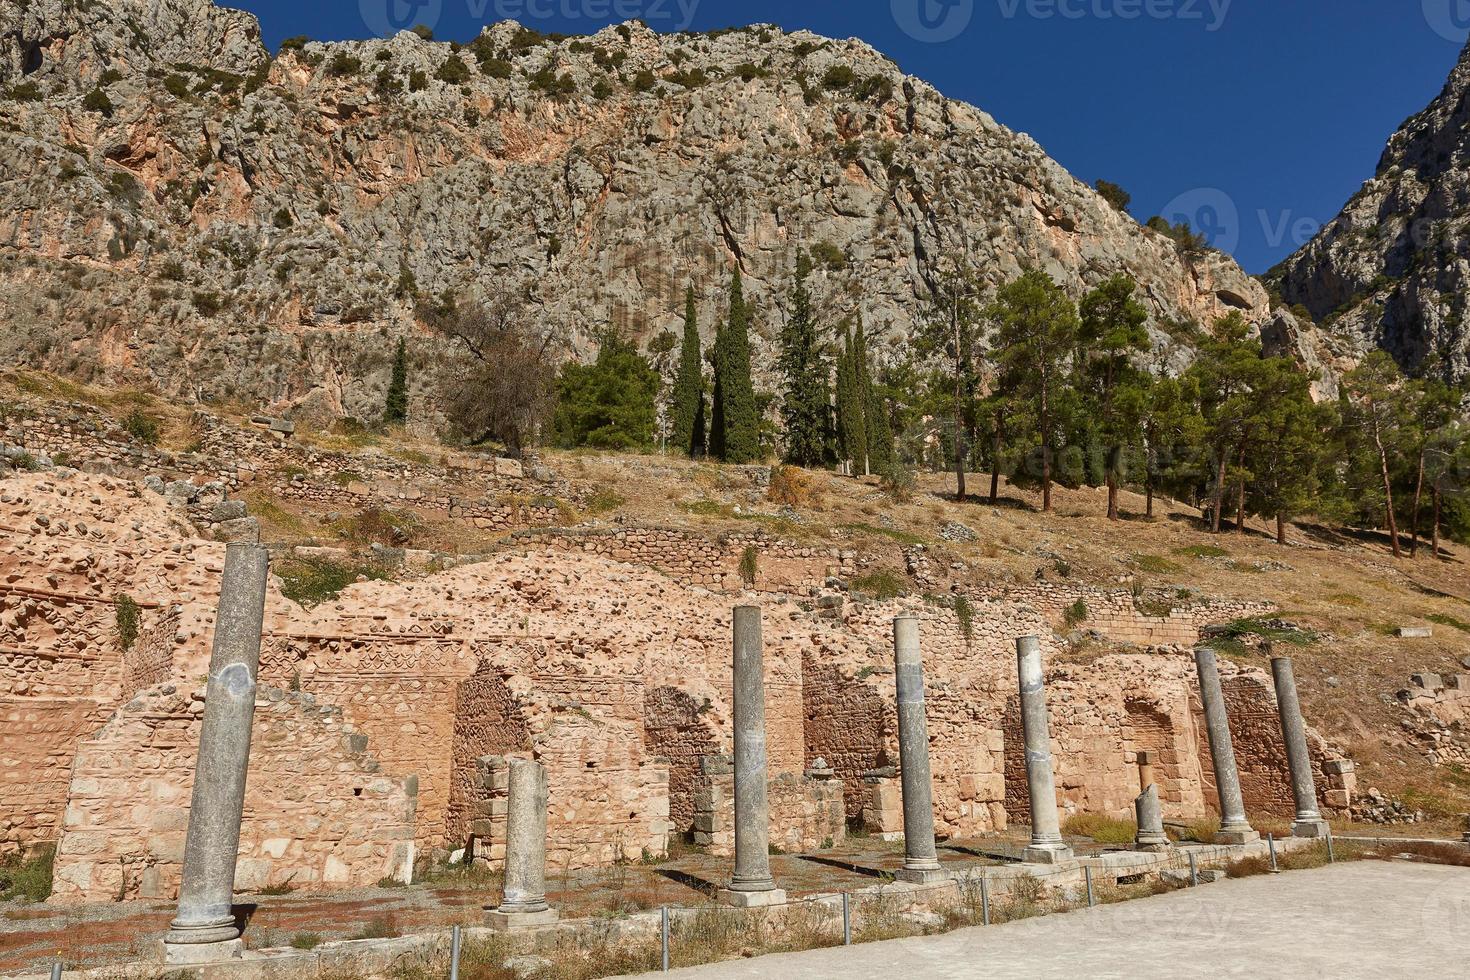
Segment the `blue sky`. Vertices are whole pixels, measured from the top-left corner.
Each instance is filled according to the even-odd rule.
[[[636,16],[659,30],[701,30],[766,21],[834,36],[863,38],[948,95],[976,103],[1009,127],[1030,133],[1049,153],[1082,180],[1109,179],[1131,191],[1139,219],[1165,211],[1202,227],[1251,272],[1263,272],[1309,238],[1372,174],[1388,135],[1438,94],[1470,31],[1470,0],[806,0],[336,0],[318,5],[292,0],[225,0],[259,15],[268,44],[302,33],[320,40],[368,37],[390,25],[432,20],[439,39],[469,40],[485,25],[508,16],[545,32],[584,33]]]

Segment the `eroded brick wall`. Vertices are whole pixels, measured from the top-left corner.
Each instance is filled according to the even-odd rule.
[[[474,821],[489,798],[479,761],[485,756],[502,756],[517,752],[529,752],[532,747],[530,731],[514,698],[497,671],[482,664],[476,674],[458,684],[454,709],[454,724],[449,798],[445,824],[445,846],[451,848],[469,846]]]
[[[414,780],[382,774],[378,761],[367,753],[367,740],[342,723],[340,710],[300,693],[262,687],[255,713],[236,886],[242,892],[280,885],[306,889],[370,886],[385,878],[406,876],[413,860]],[[176,897],[182,864],[199,731],[203,715],[203,694],[165,685],[138,695],[77,749],[63,832],[56,859],[53,901],[70,902]]]
[[[703,717],[705,705],[687,693],[674,687],[659,687],[646,696],[644,733],[645,745],[652,756],[665,759],[669,765],[669,816],[675,834],[685,835],[693,830],[695,810],[695,792],[702,758],[717,752],[718,745]]]

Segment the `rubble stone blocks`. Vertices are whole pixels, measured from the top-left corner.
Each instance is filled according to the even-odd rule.
[[[1293,831],[1294,836],[1313,838],[1328,836],[1330,829],[1319,809],[1312,765],[1291,659],[1284,657],[1272,658],[1272,670],[1296,809]]]
[[[550,908],[546,897],[545,874],[549,792],[546,768],[537,762],[512,758],[509,762],[508,811],[506,821],[504,891],[501,906],[487,913],[487,925],[499,931],[512,931],[550,924],[558,920],[558,913]]]
[[[1260,836],[1250,825],[1246,817],[1238,772],[1215,650],[1203,647],[1195,651],[1196,666],[1221,811],[1221,830],[1214,838],[1217,844],[1244,844],[1259,840]]]
[[[190,810],[178,910],[163,944],[166,963],[195,963],[241,956],[243,946],[232,908],[232,901],[254,712],[267,583],[269,555],[263,547],[236,543],[227,548]]]
[[[785,904],[785,890],[777,889],[770,870],[765,703],[763,649],[760,607],[742,606],[733,611],[733,684],[735,836],[735,867],[729,887],[721,891],[721,900],[741,908]]]
[[[894,619],[894,634],[896,693],[904,819],[905,863],[895,876],[897,880],[914,883],[930,883],[948,878],[938,862],[935,840],[931,771],[924,699],[924,679],[917,618],[907,616]]]
[[[1028,636],[1016,640],[1022,722],[1031,818],[1031,842],[1022,855],[1025,862],[1052,864],[1071,859],[1073,851],[1063,841],[1060,830],[1045,692],[1041,645],[1038,637]]]

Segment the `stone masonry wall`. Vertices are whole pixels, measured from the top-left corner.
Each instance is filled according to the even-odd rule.
[[[412,865],[416,780],[380,774],[378,761],[367,753],[367,739],[342,724],[340,710],[298,693],[262,687],[256,708],[236,885],[241,892],[276,886],[310,889],[371,886],[384,878],[405,879]],[[203,703],[203,691],[186,693],[169,684],[140,694],[78,748],[65,819],[65,832],[56,859],[54,901],[67,902],[175,898],[180,877]]]
[[[768,803],[771,848],[787,853],[808,852],[841,843],[846,837],[846,810],[841,782],[833,777],[817,778],[786,773],[768,780]],[[695,795],[694,842],[716,856],[734,857],[734,774],[730,756],[706,756],[702,763],[698,790]]]
[[[1110,640],[1147,647],[1190,648],[1200,641],[1202,627],[1275,612],[1275,607],[1269,603],[1232,599],[1182,599],[1168,591],[1152,590],[1137,599],[1130,590],[1109,590],[1072,583],[1042,582],[1023,586],[998,585],[981,591],[980,595],[1026,604],[1041,612],[1053,626],[1063,630],[1066,612],[1080,602],[1086,605],[1087,615],[1075,628],[1096,631]],[[1145,600],[1172,607],[1167,616],[1148,615],[1138,609],[1138,602]]]
[[[657,527],[629,527],[604,530],[521,531],[512,536],[507,545],[516,550],[542,549],[595,555],[615,561],[646,566],[660,571],[682,584],[733,592],[749,587],[762,592],[792,592],[820,585],[829,575],[846,576],[856,572],[856,553],[845,549],[816,547],[769,537],[763,533],[722,535],[716,540],[691,532]],[[754,549],[757,557],[755,582],[746,584],[741,574],[741,564],[747,549]]]

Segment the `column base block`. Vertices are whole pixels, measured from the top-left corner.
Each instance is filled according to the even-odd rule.
[[[952,881],[955,877],[950,873],[942,869],[926,870],[914,870],[905,868],[899,870],[894,873],[895,880],[900,882],[925,885]]]
[[[775,889],[753,892],[742,892],[729,889],[721,889],[718,894],[719,901],[737,908],[756,908],[778,906],[787,904],[787,896],[784,889]]]
[[[1166,835],[1141,835],[1135,838],[1134,850],[1138,851],[1154,853],[1172,850],[1173,844]]]
[[[559,921],[559,914],[554,908],[538,912],[502,912],[498,910],[486,910],[486,926],[492,930],[499,932],[514,932],[552,925]]]
[[[1072,860],[1074,856],[1072,849],[1067,846],[1063,845],[1058,847],[1027,847],[1022,854],[1023,863],[1046,864],[1057,864]]]
[[[226,962],[241,958],[245,949],[245,944],[241,937],[217,942],[185,944],[163,941],[159,943],[163,963],[167,966],[187,966]]]
[[[1243,845],[1257,842],[1261,840],[1261,835],[1256,831],[1248,828],[1241,830],[1222,830],[1214,836],[1213,843],[1223,845]]]
[[[1293,836],[1300,838],[1324,838],[1330,835],[1330,826],[1326,820],[1320,819],[1316,820],[1301,820],[1293,823]]]

